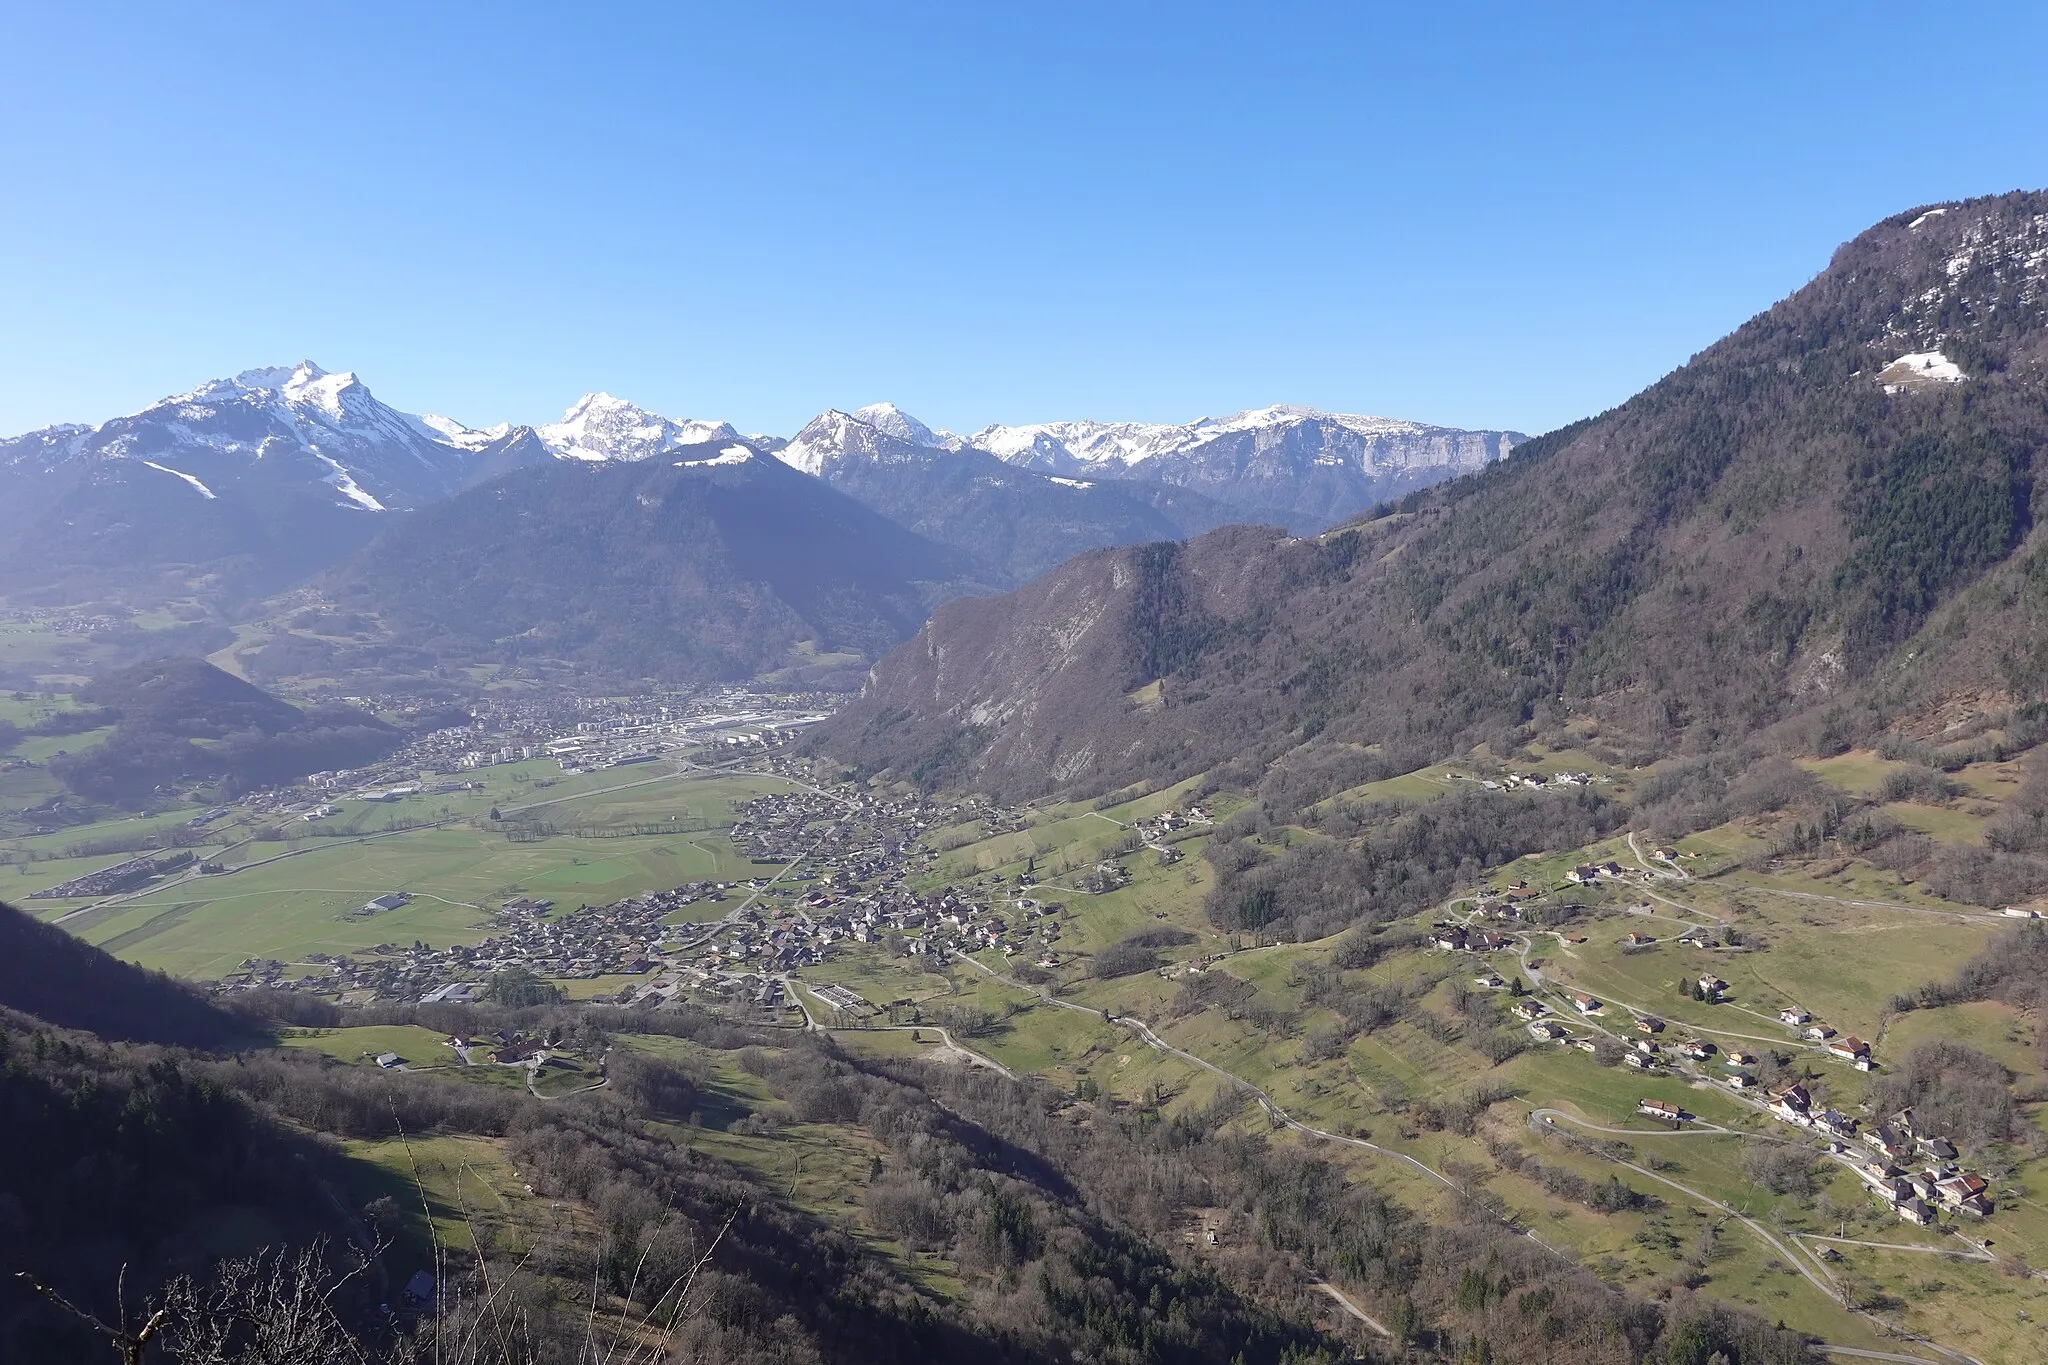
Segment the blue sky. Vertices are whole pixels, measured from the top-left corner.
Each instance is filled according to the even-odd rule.
[[[1278,401],[1534,432],[1615,404],[1820,270],[1836,245],[1884,215],[1926,202],[2048,184],[2048,6],[1154,4],[82,6],[0,0],[0,433],[124,412],[209,377],[301,357],[357,371],[386,402],[481,423],[549,420],[584,390],[601,387],[662,411],[786,434],[819,409],[891,399],[937,426],[1087,417],[1180,420]]]

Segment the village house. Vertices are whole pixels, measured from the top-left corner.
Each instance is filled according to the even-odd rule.
[[[1772,1110],[1781,1120],[1803,1126],[1810,1126],[1809,1110],[1811,1101],[1810,1096],[1802,1084],[1792,1083],[1772,1093]]]
[[[1870,1048],[1869,1044],[1852,1035],[1829,1043],[1826,1049],[1830,1055],[1839,1059],[1848,1061],[1862,1070],[1870,1070]]]

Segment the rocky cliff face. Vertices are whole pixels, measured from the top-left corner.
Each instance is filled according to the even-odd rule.
[[[1302,407],[1276,406],[1176,426],[1128,423],[1061,422],[1017,427],[992,426],[974,434],[972,443],[1014,464],[1056,474],[1137,479],[1195,490],[1230,508],[1236,520],[1276,522],[1302,533],[1320,530],[1415,489],[1478,469],[1501,458],[1526,437],[1516,432],[1462,430],[1369,416],[1325,413]]]

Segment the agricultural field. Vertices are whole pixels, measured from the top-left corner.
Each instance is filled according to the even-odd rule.
[[[2038,1350],[2048,1285],[2012,1275],[2010,1257],[2048,1262],[2048,1133],[2041,1132],[2042,1043],[2033,1016],[1991,1001],[1896,1012],[1897,995],[1953,976],[2013,922],[1853,856],[1766,860],[1779,830],[1749,816],[1679,839],[1676,864],[1646,861],[1648,834],[1531,856],[1488,872],[1495,889],[1523,881],[1561,908],[1561,928],[1510,926],[1518,951],[1448,954],[1425,943],[1440,906],[1380,932],[1411,944],[1339,979],[1399,991],[1403,1015],[1345,1038],[1338,1013],[1306,996],[1342,942],[1260,944],[1213,928],[1203,909],[1213,879],[1200,830],[1177,837],[1178,863],[1131,844],[1120,824],[1185,800],[1181,792],[1119,805],[1038,807],[998,827],[978,822],[933,832],[941,857],[923,884],[997,890],[1035,873],[1029,895],[1059,905],[1058,969],[1037,986],[1016,978],[1021,961],[989,950],[934,973],[866,946],[804,973],[934,1021],[942,1010],[982,1012],[991,1023],[963,1046],[1075,1092],[1193,1113],[1229,1093],[1263,1095],[1274,1109],[1246,1103],[1232,1122],[1280,1141],[1308,1141],[1408,1203],[1448,1215],[1477,1188],[1517,1225],[1622,1283],[1651,1291],[1677,1277],[1835,1344],[1883,1351],[1888,1322],[1999,1360]],[[1779,1059],[1825,1103],[1858,1113],[1873,1082],[1778,1017],[1786,1005],[1877,1045],[1878,1076],[1921,1043],[1955,1042],[1995,1059],[2015,1078],[2030,1142],[1991,1162],[2000,1194],[1993,1219],[1948,1233],[1905,1225],[1811,1137],[1719,1083],[1724,1064],[1651,1075],[1571,1047],[1527,1046],[1496,1063],[1474,1046],[1478,1031],[1522,1033],[1504,994],[1472,1004],[1464,982],[1488,968],[1533,990],[1576,1035],[1630,1041],[1636,1013],[1662,1016],[1666,1040],[1692,1037]],[[1956,771],[1950,799],[1880,802],[1878,808],[1941,845],[1973,846],[2019,782],[2016,765],[1980,763]],[[1424,802],[1473,776],[1479,764],[1447,764],[1343,793],[1348,802]],[[1128,935],[1177,929],[1158,970],[1100,980],[1093,957]],[[1899,763],[1858,753],[1806,765],[1826,784],[1874,801]],[[1795,1146],[1812,1153],[1811,1184],[1780,1191],[1757,1184],[1757,1152]],[[1515,771],[1595,771],[1622,789],[1630,780],[1571,750],[1508,766]],[[1614,861],[1630,876],[1556,892],[1573,867]],[[1601,1188],[1617,1177],[1639,1204],[1598,1210],[1568,1191]],[[1129,881],[1092,895],[1081,879],[1103,860],[1119,861]],[[1636,1112],[1646,1099],[1680,1106],[1694,1121],[1673,1129]],[[1273,827],[1261,841],[1282,850],[1324,837],[1303,826]],[[840,1030],[849,1047],[902,1048],[905,1034]],[[1723,1001],[1705,1004],[1680,988],[1707,974],[1728,983]],[[1605,1007],[1588,1020],[1570,1006],[1571,991],[1594,994]]]
[[[575,907],[700,880],[734,880],[758,871],[724,837],[734,804],[781,785],[773,778],[635,769],[546,782],[529,772],[494,773],[486,790],[392,803],[347,803],[332,823],[286,822],[284,838],[195,849],[200,858],[220,857],[231,869],[225,876],[191,873],[133,894],[92,902],[25,902],[82,937],[141,965],[199,979],[216,978],[251,956],[301,964],[308,953],[344,953],[383,944],[475,942],[495,905],[519,895]],[[85,859],[54,858],[18,865],[24,893],[121,860],[115,854]],[[76,843],[121,828],[139,834],[148,826],[130,821],[11,843],[41,852],[53,837]],[[368,900],[395,891],[410,892],[411,902],[397,910],[363,913]],[[527,816],[534,828],[514,830],[482,820],[494,806],[510,821]]]

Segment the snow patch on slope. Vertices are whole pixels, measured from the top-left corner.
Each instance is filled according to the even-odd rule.
[[[675,461],[675,468],[691,468],[734,465],[745,463],[753,457],[753,451],[744,445],[734,444],[724,448],[715,456],[702,459]]]
[[[349,501],[369,511],[386,511],[384,504],[357,484],[350,471],[338,461],[315,450],[316,458],[327,464],[332,472],[324,481],[334,486]]]
[[[1897,393],[1915,383],[1958,383],[1969,377],[1938,349],[1906,354],[1886,365],[1877,377],[1887,393]]]
[[[199,479],[185,472],[148,460],[143,460],[142,463],[149,467],[171,475],[185,482],[197,491],[207,500],[215,500],[216,494]]]

